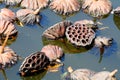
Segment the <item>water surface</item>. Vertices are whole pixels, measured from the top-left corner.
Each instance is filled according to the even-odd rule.
[[[100,35],[108,37],[112,37],[114,40],[114,44],[110,49],[106,49],[105,55],[102,58],[102,60],[100,64],[99,61],[100,58],[99,53],[99,49],[96,48],[96,49],[93,48],[87,51],[75,52],[77,53],[66,51],[65,54],[65,58],[63,62],[65,63],[64,67],[60,68],[60,71],[53,73],[50,72],[38,74],[39,75],[29,77],[27,78],[23,78],[18,75],[19,66],[21,65],[22,61],[19,61],[16,65],[11,68],[5,70],[6,75],[8,79],[9,80],[60,80],[61,78],[62,73],[66,70],[68,66],[72,66],[74,70],[75,69],[82,68],[87,68],[96,71],[106,70],[111,71],[115,69],[118,69],[118,74],[117,72],[116,76],[119,80],[120,76],[120,62],[119,64],[120,58],[120,31],[118,27],[119,26],[120,26],[119,24],[116,25],[116,23],[117,22],[119,23],[120,23],[120,18],[118,18],[116,22],[116,20],[117,17],[116,17],[111,14],[107,17],[107,18],[99,20],[102,23],[109,28],[99,32],[99,36]],[[19,27],[16,25],[17,28],[19,32],[18,36],[15,42],[13,42],[10,46],[16,53],[24,58],[30,54],[37,51],[41,50],[42,46],[43,48],[43,43],[42,38],[41,36],[44,30],[58,22],[62,21],[63,19],[62,17],[58,15],[53,12],[48,8],[41,11],[41,15],[43,16],[42,21],[40,22],[42,26],[45,26],[42,28],[36,25],[30,26]],[[66,18],[66,20],[70,20],[74,22],[78,20],[88,19],[92,19],[92,17],[85,14],[81,11],[79,11],[79,12],[72,16]],[[113,5],[113,8],[115,8],[118,6],[120,6],[120,0],[111,0]],[[0,73],[0,80],[4,80],[5,79],[2,73]],[[9,8],[15,11],[20,8],[12,8],[13,7]],[[5,6],[3,5],[2,5],[1,8]]]

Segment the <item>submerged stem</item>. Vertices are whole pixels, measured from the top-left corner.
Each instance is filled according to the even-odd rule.
[[[5,80],[8,80],[6,73],[4,69],[1,70]]]

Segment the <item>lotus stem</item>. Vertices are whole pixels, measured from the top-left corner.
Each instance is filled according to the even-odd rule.
[[[41,8],[36,9],[33,13],[33,14],[37,15],[39,12]]]
[[[4,69],[2,69],[2,73],[4,77],[5,80],[8,80],[6,73]]]
[[[99,30],[103,30],[108,28],[110,27],[101,27],[103,28],[99,28]]]
[[[56,59],[56,63],[57,62],[61,63],[61,60],[60,59]]]
[[[111,77],[115,75],[118,71],[117,69],[113,70],[109,75],[110,77],[111,75]]]
[[[67,70],[68,70],[69,73],[73,72],[73,70],[71,66],[69,66]]]
[[[23,27],[24,26],[22,22],[19,22],[20,26]]]
[[[4,47],[5,47],[9,37],[10,33],[11,32],[8,32],[5,39],[3,44],[2,45],[1,50],[0,48],[0,53],[1,55],[4,51]]]

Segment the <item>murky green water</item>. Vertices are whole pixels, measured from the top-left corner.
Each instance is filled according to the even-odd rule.
[[[99,33],[100,35],[108,37],[112,37],[114,40],[114,45],[108,49],[104,50],[106,51],[104,56],[102,59],[101,63],[99,63],[100,56],[99,55],[99,50],[97,49],[93,49],[93,48],[87,51],[79,51],[75,53],[70,51],[72,50],[70,49],[66,50],[65,56],[64,63],[65,64],[63,68],[60,68],[60,71],[53,73],[50,72],[39,74],[38,75],[25,78],[21,78],[18,74],[18,70],[20,65],[21,65],[22,61],[19,61],[16,65],[9,69],[7,69],[5,70],[6,76],[8,80],[60,80],[62,73],[66,70],[68,66],[72,66],[74,70],[75,69],[82,68],[87,68],[96,71],[107,70],[111,71],[115,69],[117,69],[119,70],[117,74],[116,75],[117,78],[120,79],[120,62],[119,64],[120,58],[120,29],[120,16],[119,18],[114,16],[111,13],[107,18],[99,20],[101,22],[106,26],[110,28],[104,30]],[[41,36],[44,30],[56,23],[61,21],[63,20],[62,17],[61,17],[57,15],[49,9],[46,9],[40,12],[43,17],[41,23],[42,26],[44,26],[43,28],[36,26],[38,25],[30,26],[19,27],[16,25],[19,32],[18,36],[15,42],[13,42],[10,46],[16,53],[24,58],[30,54],[37,51],[41,50],[41,49],[43,46],[43,42]],[[85,14],[81,11],[76,14],[70,17],[65,18],[74,22],[78,20],[88,19],[92,19],[91,17]],[[118,6],[120,6],[120,0],[111,0],[113,4],[113,8],[115,8]],[[5,79],[2,73],[0,73],[0,80],[4,80]],[[15,8],[12,10],[16,11],[17,9]],[[65,46],[67,45],[62,44]],[[3,7],[2,5],[1,7]]]

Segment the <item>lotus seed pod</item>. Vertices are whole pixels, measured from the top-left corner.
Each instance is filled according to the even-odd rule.
[[[82,8],[84,12],[94,17],[99,17],[109,14],[112,8],[112,5],[110,0],[83,0],[83,3]]]
[[[41,52],[38,51],[38,52],[33,53],[29,55],[29,56],[25,58],[20,67],[19,70],[21,76],[25,76],[31,74],[45,69],[49,64],[50,63],[48,57],[46,57],[45,53]]]
[[[115,70],[111,72],[107,71],[103,71],[96,73],[93,77],[92,75],[91,80],[116,80],[115,75],[116,74],[118,70]]]
[[[117,15],[119,15],[120,17],[120,6],[118,7],[117,8],[112,10],[111,13]]]
[[[34,24],[35,22],[39,23],[40,18],[39,14],[39,10],[41,9],[36,9],[35,11],[30,9],[21,9],[17,11],[16,14],[19,21],[25,24]]]
[[[77,12],[79,11],[81,6],[80,5],[79,1],[77,0],[52,0],[52,1],[49,6],[54,12],[64,15],[67,15],[72,13]]]
[[[92,29],[90,25],[85,23],[85,24],[78,21],[79,22],[76,22],[72,25],[67,27],[66,30],[65,34],[66,34],[67,39],[73,44],[77,45],[78,46],[85,46],[90,45],[95,37],[95,33],[93,29]]]
[[[13,22],[15,21],[16,17],[15,13],[9,9],[5,8],[2,8],[0,14],[0,20],[4,20],[8,21]]]
[[[96,47],[100,47],[100,48],[104,46],[108,46],[112,44],[113,39],[111,38],[103,37],[100,36],[96,37],[94,42]]]
[[[72,26],[72,22],[70,21],[66,21],[68,20],[60,22],[59,22],[50,27],[46,30],[43,32],[42,36],[48,39],[55,40],[61,38],[65,36],[66,27],[70,26],[71,24]]]
[[[21,5],[21,7],[23,7],[35,10],[39,8],[41,9],[47,7],[49,2],[49,0],[22,0]]]
[[[14,6],[19,4],[22,0],[1,0],[7,5]]]
[[[18,56],[12,49],[7,46],[3,48],[5,49],[4,50],[0,55],[0,69],[4,69],[5,68],[10,67],[17,63],[18,60]],[[0,46],[0,50],[2,47],[3,46]]]
[[[52,45],[48,45],[44,46],[41,50],[41,52],[44,52],[47,57],[48,57],[50,61],[53,61],[58,59],[62,57],[64,53],[63,52],[62,48],[58,47],[60,46]]]
[[[2,20],[0,20],[0,26],[1,24],[0,29],[0,34],[6,36],[7,33],[10,32],[10,35],[13,35],[17,33],[18,31],[14,25],[14,24],[8,21]]]

